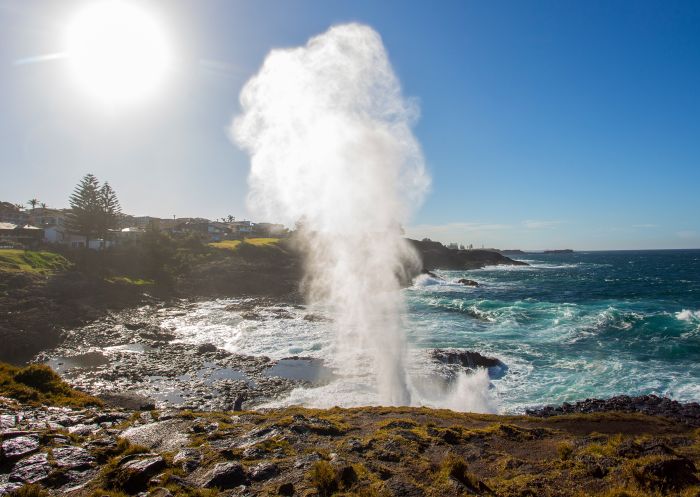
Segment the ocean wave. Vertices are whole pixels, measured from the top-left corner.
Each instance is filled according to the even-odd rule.
[[[679,320],[688,322],[695,321],[700,321],[700,311],[695,311],[684,309],[682,311],[675,313],[675,317]]]
[[[527,266],[494,265],[485,266],[480,270],[487,271],[530,271],[542,269],[570,269],[579,267],[579,264],[551,264],[532,261],[531,263],[526,260],[522,260],[522,262],[528,262]]]

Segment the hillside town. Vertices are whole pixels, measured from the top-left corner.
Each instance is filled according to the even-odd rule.
[[[71,230],[69,220],[72,208],[50,208],[41,204],[29,202],[27,208],[22,205],[0,200],[0,248],[34,248],[42,244],[54,244],[77,248],[101,249],[121,244],[137,242],[149,229],[165,232],[175,237],[182,237],[196,235],[205,243],[229,240],[238,240],[248,237],[285,237],[289,232],[283,225],[264,222],[257,223],[247,220],[236,220],[232,215],[216,220],[186,217],[167,219],[148,216],[138,216],[119,214],[116,226],[108,230],[106,235],[99,238],[91,238]]]

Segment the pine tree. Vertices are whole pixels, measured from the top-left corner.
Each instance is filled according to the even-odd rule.
[[[117,227],[121,213],[121,208],[115,191],[111,187],[107,181],[101,188],[99,194],[101,213],[101,234],[104,236],[109,230]]]
[[[90,239],[97,237],[102,230],[103,221],[101,195],[101,190],[99,182],[95,176],[91,174],[86,174],[79,184],[77,185],[69,199],[71,211],[67,219],[67,226],[70,231],[82,235],[86,237],[86,247],[89,246]]]

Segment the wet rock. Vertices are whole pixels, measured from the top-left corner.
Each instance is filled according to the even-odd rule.
[[[455,349],[433,349],[430,353],[431,358],[436,361],[445,364],[457,364],[468,369],[475,369],[479,367],[488,368],[502,368],[506,366],[498,359],[482,355],[477,352]]]
[[[474,287],[478,287],[480,286],[478,282],[474,280],[464,278],[457,280],[457,283],[467,286]]]
[[[560,406],[549,406],[527,410],[525,414],[541,417],[547,417],[559,415],[580,413],[585,414],[599,412],[619,411],[624,412],[635,412],[650,415],[661,415],[692,426],[700,426],[700,406],[697,402],[683,403],[664,397],[659,397],[655,395],[647,395],[634,397],[622,395],[605,399],[587,399],[573,404],[565,403]]]
[[[242,465],[238,463],[228,462],[216,464],[204,477],[201,485],[206,488],[214,488],[227,489],[234,488],[246,482],[246,474]]]
[[[250,469],[249,473],[251,480],[256,481],[262,481],[270,479],[279,474],[279,467],[274,463],[267,463],[263,462]]]
[[[130,428],[124,431],[121,436],[133,444],[141,445],[162,451],[178,450],[188,444],[189,441],[186,432],[188,429],[190,422],[179,419],[172,419],[164,421],[160,421],[140,426]]]
[[[198,354],[203,354],[208,353],[215,352],[218,350],[216,346],[214,344],[210,343],[205,343],[198,346],[197,351]]]
[[[38,450],[40,446],[39,438],[35,435],[29,436],[19,436],[7,439],[2,442],[0,453],[0,461],[12,461],[26,456]]]
[[[85,448],[70,446],[68,447],[61,447],[52,449],[52,454],[55,461],[55,465],[59,468],[66,469],[87,469],[95,465],[95,459]]]
[[[278,489],[278,494],[284,497],[291,497],[294,495],[295,491],[294,485],[291,483],[287,482],[280,485]]]
[[[46,452],[24,458],[17,462],[13,468],[9,478],[13,482],[20,482],[30,484],[38,483],[47,479],[51,471],[51,469]]]
[[[150,479],[166,466],[164,459],[160,456],[151,456],[130,460],[120,465],[118,472],[120,484],[127,492],[135,492],[144,488]]]

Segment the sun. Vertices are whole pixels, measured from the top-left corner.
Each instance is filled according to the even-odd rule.
[[[69,25],[66,34],[67,54],[73,76],[84,92],[104,104],[115,106],[141,101],[155,94],[165,77],[170,64],[171,55],[165,35],[161,27],[149,13],[125,1],[105,0],[90,5],[78,13]]]

